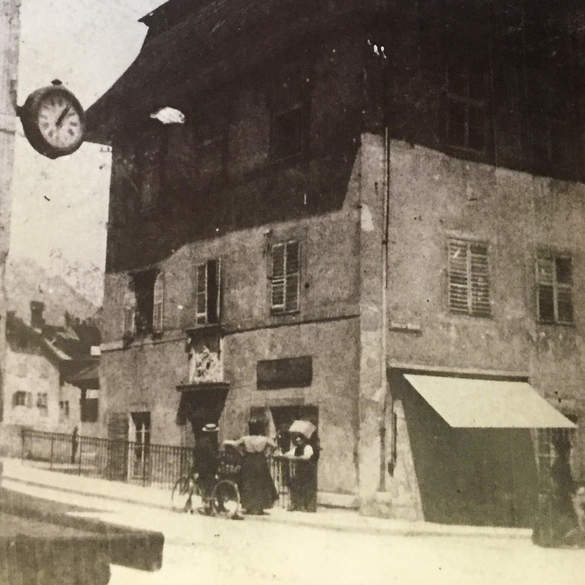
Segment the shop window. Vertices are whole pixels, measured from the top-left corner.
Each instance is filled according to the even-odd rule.
[[[195,301],[196,309],[196,324],[201,325],[219,323],[220,318],[221,292],[221,264],[219,260],[215,259],[196,265],[196,297]]]
[[[572,287],[572,260],[570,256],[549,254],[542,252],[537,259],[537,305],[538,321],[545,323],[551,323],[572,324],[574,319],[573,310]]]
[[[489,317],[491,313],[490,290],[488,255],[488,244],[461,240],[450,240],[448,246],[449,261],[448,272],[448,300],[449,310],[454,313],[459,313],[477,317]]]
[[[299,242],[295,240],[290,241],[273,245],[271,251],[271,309],[273,314],[291,312],[295,312],[299,310],[300,283],[300,261],[301,247]]]
[[[486,68],[482,62],[467,61],[462,59],[449,63],[446,86],[447,90],[446,99],[447,145],[466,150],[481,152],[485,150],[487,129]]]

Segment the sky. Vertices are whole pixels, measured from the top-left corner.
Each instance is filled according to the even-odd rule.
[[[104,268],[108,198],[111,156],[108,147],[86,143],[74,154],[54,161],[37,154],[18,130],[13,188],[11,234],[11,257],[25,256],[34,259],[51,272],[62,270],[63,259],[80,266]],[[140,50],[147,27],[136,21],[164,0],[22,0],[18,95],[18,104],[22,105],[29,93],[58,77],[75,94],[86,109],[107,90],[132,62]],[[101,300],[101,291],[96,291],[96,299]]]

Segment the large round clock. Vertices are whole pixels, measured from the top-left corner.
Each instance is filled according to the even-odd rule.
[[[29,95],[24,105],[19,112],[26,137],[35,150],[48,157],[53,159],[70,154],[77,150],[83,142],[85,129],[85,112],[76,97],[56,79],[52,85],[38,90]]]

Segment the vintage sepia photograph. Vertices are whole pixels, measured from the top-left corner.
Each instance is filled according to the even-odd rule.
[[[585,0],[0,0],[0,585],[577,585],[585,582]]]

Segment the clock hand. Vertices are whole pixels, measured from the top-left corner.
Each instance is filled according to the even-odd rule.
[[[56,122],[56,126],[59,127],[60,127],[65,117],[70,109],[70,106],[67,106],[61,113],[58,118]]]

